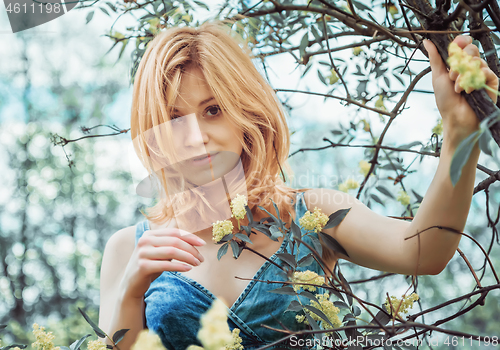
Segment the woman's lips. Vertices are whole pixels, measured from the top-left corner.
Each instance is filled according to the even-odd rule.
[[[204,166],[210,164],[210,162],[212,162],[214,158],[218,153],[218,152],[216,153],[208,154],[202,158],[198,157],[196,159],[192,159],[190,162],[191,165],[196,166]]]

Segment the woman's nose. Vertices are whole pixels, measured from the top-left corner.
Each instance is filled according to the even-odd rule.
[[[195,113],[182,117],[185,118],[185,123],[183,123],[183,130],[182,134],[184,139],[183,143],[187,150],[191,149],[194,151],[198,151],[199,153],[193,155],[198,155],[201,151],[206,152],[202,149],[205,143],[206,136],[202,125],[198,121]]]

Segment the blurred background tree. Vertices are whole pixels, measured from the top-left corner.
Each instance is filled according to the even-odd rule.
[[[92,43],[92,39],[78,37],[78,31],[53,36],[35,32],[19,33],[9,41],[9,55],[2,54],[0,80],[2,100],[0,107],[1,170],[0,229],[0,323],[9,325],[3,332],[7,339],[26,344],[30,342],[31,324],[37,322],[54,330],[60,344],[68,344],[88,332],[88,326],[76,307],[86,308],[90,316],[96,317],[99,303],[99,275],[102,253],[108,237],[126,222],[132,224],[139,219],[138,203],[130,198],[130,172],[119,151],[124,138],[97,143],[92,138],[68,145],[64,149],[52,143],[58,139],[57,133],[65,135],[81,135],[81,131],[73,131],[86,123],[94,125],[109,122],[110,108],[115,108],[123,94],[128,92],[128,77],[126,64],[113,66],[116,57],[103,58],[107,47],[102,46],[100,55],[87,58],[82,54]],[[79,39],[87,45],[54,60],[70,41]],[[86,65],[85,72],[74,72],[79,64]]]
[[[93,138],[68,143],[64,148],[51,146],[50,141],[62,142],[85,136],[107,134],[102,128],[87,130],[80,127],[117,124],[117,130],[126,130],[129,125],[129,111],[110,113],[119,104],[129,105],[131,80],[148,42],[160,31],[171,26],[198,25],[208,17],[222,19],[246,40],[255,57],[255,63],[274,88],[288,111],[292,143],[290,162],[296,174],[290,183],[295,187],[328,187],[348,191],[381,214],[410,219],[415,213],[436,169],[442,134],[433,98],[427,59],[420,51],[422,38],[429,37],[436,43],[445,58],[448,40],[462,31],[470,31],[490,67],[499,75],[499,41],[500,13],[497,1],[395,1],[383,0],[223,1],[215,2],[155,0],[128,0],[113,2],[82,2],[83,11],[73,11],[57,20],[67,24],[56,28],[59,38],[50,42],[37,42],[21,35],[17,38],[21,49],[9,56],[17,65],[0,69],[3,88],[16,86],[16,103],[0,94],[4,108],[0,110],[0,122],[15,116],[20,123],[2,129],[8,192],[2,197],[0,223],[1,291],[0,324],[11,323],[6,332],[23,342],[32,322],[51,319],[61,344],[68,344],[90,330],[74,310],[77,301],[91,310],[97,310],[100,255],[107,239],[117,229],[136,223],[141,216],[137,208],[145,204],[135,196],[130,176],[122,164],[105,167],[113,153],[98,157],[99,148],[112,152],[125,137]],[[465,232],[474,236],[490,255],[494,267],[500,267],[497,211],[500,206],[499,176],[500,153],[491,136],[486,132],[479,142],[482,152],[478,168],[476,192]],[[476,290],[478,286],[467,265],[458,254],[439,276],[418,277],[419,306],[423,310]],[[379,273],[341,261],[341,267],[356,295],[380,305],[387,294],[402,294],[412,282],[407,276],[393,275],[367,282],[362,281]],[[445,327],[473,334],[495,336],[500,326],[497,301],[500,295],[497,288],[490,292],[484,304],[447,323]],[[482,253],[470,240],[463,238],[460,245],[484,287],[498,284]],[[456,314],[476,301],[477,295],[420,317],[421,322],[430,324]],[[32,47],[57,47],[56,52],[72,53],[72,59],[51,58],[35,57]],[[35,94],[31,75],[36,69],[50,72],[50,78]],[[90,29],[100,19],[100,28],[90,33],[69,22],[71,16]],[[475,93],[472,102],[496,110],[480,93]],[[112,44],[96,40],[99,29]],[[23,105],[22,113],[13,112],[15,103]],[[82,44],[80,48],[66,46],[76,40]],[[78,66],[74,60],[78,53],[84,57]],[[113,58],[103,54],[111,45]],[[441,342],[437,349],[453,348]],[[476,343],[461,348],[482,348]],[[497,128],[491,130],[498,143]]]

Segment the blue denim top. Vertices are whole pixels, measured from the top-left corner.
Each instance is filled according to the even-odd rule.
[[[206,312],[216,298],[210,291],[200,284],[179,272],[165,271],[155,280],[151,284],[145,295],[145,314],[147,327],[157,333],[168,350],[184,350],[190,345],[201,345],[196,337],[199,329],[200,316]],[[286,281],[286,278],[280,269],[266,260],[233,305],[229,308],[228,315],[229,329],[237,328],[241,329],[240,336],[245,350],[252,350],[283,338],[286,334],[271,330],[260,325],[264,324],[281,330],[284,326],[291,330],[300,330],[305,329],[305,325],[296,321],[296,312],[290,311],[284,312],[292,300],[297,300],[297,296],[272,293],[267,291],[283,286],[278,283],[263,283],[254,280]],[[296,218],[301,218],[307,210],[304,198],[304,193],[297,193],[297,200],[295,208]],[[289,236],[287,234],[277,252],[269,258],[280,266],[286,266],[275,254],[287,251]],[[136,225],[136,243],[145,231],[150,229],[148,221],[143,221]],[[315,260],[311,265],[296,269],[300,271],[310,270],[323,275],[322,269]],[[300,347],[293,347],[289,344],[284,343],[275,346],[270,349],[303,349]],[[305,256],[311,251],[301,244],[298,259]],[[304,236],[302,240],[312,246],[309,236]],[[308,300],[301,296],[301,303],[309,304]],[[321,287],[318,292],[324,292]]]

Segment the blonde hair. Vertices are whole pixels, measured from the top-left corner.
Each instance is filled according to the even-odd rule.
[[[289,134],[284,111],[274,91],[256,69],[250,58],[250,53],[245,44],[234,39],[222,26],[208,23],[196,28],[185,27],[169,29],[160,33],[150,42],[137,70],[134,82],[131,121],[131,135],[136,147],[136,152],[151,175],[158,171],[151,163],[151,159],[154,155],[145,134],[149,130],[169,121],[179,89],[183,72],[190,66],[200,68],[217,101],[231,123],[235,124],[243,132],[241,160],[244,172],[250,210],[259,205],[274,213],[272,202],[267,198],[272,198],[279,208],[283,220],[289,220],[288,213],[294,212],[290,200],[297,190],[286,186],[280,176],[282,169],[289,175],[291,170],[287,162],[290,147]],[[156,205],[147,209],[145,215],[152,223],[164,222],[174,217],[172,206],[173,201],[182,201],[183,212],[187,212],[196,205],[196,197],[202,194],[192,190],[190,199],[181,199],[177,196],[168,195],[158,199]],[[167,192],[166,180],[164,176],[159,176],[163,189]]]

